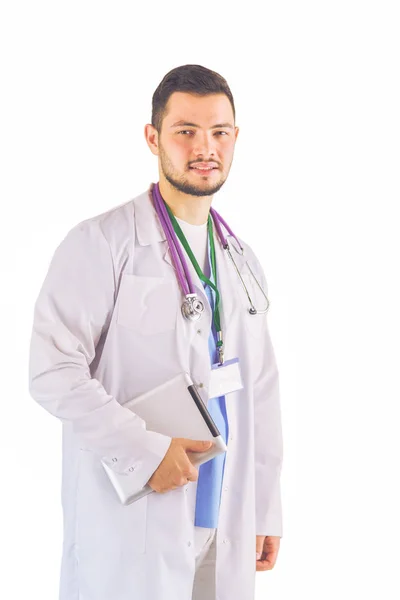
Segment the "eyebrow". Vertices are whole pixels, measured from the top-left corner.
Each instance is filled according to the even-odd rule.
[[[199,128],[200,126],[194,123],[188,122],[182,120],[175,123],[171,126],[171,128],[183,126],[197,127]],[[222,123],[213,125],[210,129],[223,128],[228,128],[233,129],[233,126],[228,122],[224,123]]]

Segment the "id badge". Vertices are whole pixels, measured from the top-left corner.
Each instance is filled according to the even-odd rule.
[[[243,389],[243,386],[238,357],[224,362],[221,366],[219,362],[212,365],[209,383],[209,399],[225,395],[238,390]]]

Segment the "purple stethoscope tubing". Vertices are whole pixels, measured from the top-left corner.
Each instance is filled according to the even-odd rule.
[[[190,273],[182,250],[180,246],[159,190],[159,185],[158,183],[153,186],[152,193],[157,214],[165,233],[171,253],[178,279],[185,296],[196,293]],[[217,232],[219,238],[223,248],[229,250],[227,239],[224,235],[222,230],[221,223],[226,229],[230,236],[234,237],[243,255],[243,249],[238,239],[229,226],[213,207],[209,209],[212,216]],[[181,262],[181,269],[178,262]]]
[[[186,261],[184,257],[183,252],[179,244],[174,230],[173,229],[170,219],[159,191],[158,184],[156,184],[153,189],[153,196],[157,213],[167,238],[168,245],[171,252],[173,264],[174,264],[178,279],[185,296],[191,294],[195,294],[195,290]],[[179,267],[179,261],[181,263],[184,275]]]
[[[210,212],[213,218],[217,231],[219,237],[222,245],[224,249],[230,249],[228,244],[227,239],[224,235],[222,230],[221,225],[222,224],[228,232],[230,236],[234,237],[241,251],[241,254],[243,254],[243,248],[241,245],[239,240],[226,222],[219,214],[215,209],[211,207]]]

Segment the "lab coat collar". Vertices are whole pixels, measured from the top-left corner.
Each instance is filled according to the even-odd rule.
[[[136,236],[139,245],[144,246],[167,241],[166,237],[153,204],[152,195],[152,186],[155,184],[151,184],[146,192],[134,199]],[[208,304],[208,300],[200,280],[196,274],[193,280],[195,288],[203,303]],[[162,252],[163,260],[167,263],[174,269],[168,242]]]
[[[142,246],[150,245],[158,242],[165,241],[166,237],[154,207],[151,196],[152,183],[148,190],[136,198],[134,200],[135,213],[136,235],[138,243]]]
[[[151,184],[148,190],[139,196],[134,200],[135,210],[136,235],[138,243],[142,246],[151,245],[151,244],[166,241],[166,236],[163,229],[153,204],[151,187],[155,184]],[[167,263],[173,267],[172,260],[168,244],[166,244],[165,252],[163,254],[163,258]],[[200,286],[200,280],[196,283]]]

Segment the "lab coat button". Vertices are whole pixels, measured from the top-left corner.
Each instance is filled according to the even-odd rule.
[[[131,466],[128,470],[131,472],[135,470],[136,467],[135,466]]]
[[[187,545],[190,547],[191,546],[191,542],[189,541]]]
[[[203,383],[199,383],[199,387],[202,388],[203,388],[204,384]]]
[[[201,335],[202,331],[203,330],[199,329],[197,330],[197,334]]]
[[[228,489],[228,488],[226,485],[224,488],[224,491],[227,491]]]
[[[115,458],[112,458],[113,463],[114,462],[117,462],[117,458],[113,457]]]

